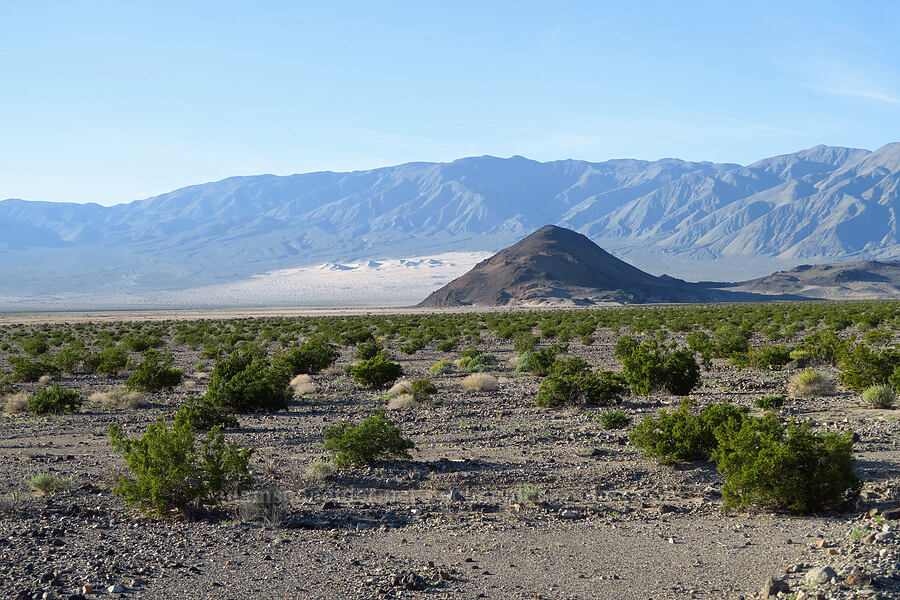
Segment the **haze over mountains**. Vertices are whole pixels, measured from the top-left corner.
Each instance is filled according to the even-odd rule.
[[[900,142],[873,151],[821,146],[743,166],[667,159],[652,162],[626,159],[597,163],[569,160],[542,163],[522,158],[473,157],[446,163],[415,163],[351,173],[320,172],[282,177],[270,175],[239,177],[185,188],[145,200],[113,206],[0,200],[0,296],[30,297],[73,294],[141,293],[227,283],[276,270],[351,260],[418,257],[455,251],[497,251],[549,222],[581,232],[614,254],[653,274],[667,273],[684,279],[741,280],[808,263],[900,258],[896,216],[900,195]]]

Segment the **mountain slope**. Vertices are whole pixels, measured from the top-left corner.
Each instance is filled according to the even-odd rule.
[[[571,160],[542,163],[522,158],[471,157],[448,163],[415,163],[351,173],[320,172],[282,177],[270,175],[239,177],[188,187],[141,201],[109,207],[10,200],[0,201],[0,291],[29,295],[122,291],[135,294],[207,284],[219,284],[265,272],[331,261],[418,256],[453,251],[497,251],[548,222],[579,231],[637,266],[655,273],[666,271],[694,279],[750,278],[803,262],[897,258],[900,252],[896,220],[900,190],[900,144],[890,144],[875,151],[820,146],[745,166],[665,159],[657,161],[615,160],[599,163]]]
[[[752,299],[752,295],[723,292],[669,277],[655,277],[636,268],[606,252],[586,237],[568,229],[548,225],[478,264],[470,271],[429,295],[419,307],[531,305],[536,304],[592,304],[600,302],[690,302]]]

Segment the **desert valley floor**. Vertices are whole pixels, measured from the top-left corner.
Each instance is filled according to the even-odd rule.
[[[694,462],[665,466],[645,457],[627,440],[630,429],[662,408],[676,409],[682,398],[658,393],[647,396],[624,395],[614,407],[631,417],[629,427],[606,430],[598,416],[607,407],[575,406],[551,410],[534,406],[541,377],[516,371],[514,343],[485,327],[473,343],[463,338],[454,351],[438,351],[436,339],[407,355],[398,340],[386,340],[390,356],[402,365],[404,380],[429,377],[438,391],[429,402],[386,412],[417,446],[410,460],[393,460],[313,476],[308,465],[330,459],[323,447],[323,428],[345,418],[357,421],[390,402],[385,390],[364,389],[339,367],[355,362],[353,345],[342,345],[336,366],[317,374],[283,411],[239,415],[240,427],[226,430],[227,441],[256,448],[251,460],[256,489],[277,490],[281,503],[265,514],[252,514],[241,501],[228,502],[192,519],[147,517],[110,492],[118,477],[128,472],[122,458],[110,448],[107,427],[118,422],[134,437],[161,415],[169,420],[180,403],[204,393],[215,361],[202,356],[203,348],[174,342],[179,318],[171,313],[103,321],[90,316],[1,315],[2,340],[10,344],[77,323],[121,333],[135,324],[156,329],[186,377],[172,392],[149,393],[131,407],[110,405],[101,394],[121,388],[129,370],[112,377],[82,372],[52,376],[52,382],[76,390],[87,400],[76,413],[40,417],[10,410],[0,416],[0,594],[5,598],[293,598],[579,598],[635,599],[756,597],[769,577],[783,580],[791,587],[781,598],[900,598],[900,554],[895,507],[900,499],[900,424],[895,411],[865,407],[858,394],[838,385],[833,394],[814,398],[787,397],[779,417],[813,423],[818,430],[858,433],[853,455],[864,487],[857,505],[845,512],[799,516],[753,508],[722,513],[722,477],[711,462]],[[762,414],[753,401],[764,396],[788,394],[788,381],[803,369],[791,363],[779,370],[739,368],[718,357],[702,369],[702,386],[691,395],[698,407],[727,400]],[[435,375],[430,367],[471,344],[497,358],[496,391],[463,391],[461,370]],[[598,327],[591,338],[568,338],[568,355],[583,357],[595,369],[621,370],[612,348],[627,330]],[[57,493],[40,496],[26,482],[40,472],[69,480]],[[7,397],[26,395],[51,384],[47,381],[14,384]],[[898,306],[892,305],[891,319],[880,326],[896,345]],[[824,565],[834,568],[835,578],[816,585],[812,580]],[[794,331],[777,343],[798,346],[808,331]],[[0,353],[0,372],[9,373],[11,350]],[[815,367],[837,382],[837,367],[818,363]],[[255,322],[290,323],[294,317],[267,316]],[[864,329],[852,324],[840,334],[863,336]],[[279,351],[278,336],[267,340],[269,354]],[[669,332],[670,338],[683,343],[687,330]],[[763,345],[766,337],[755,331],[750,346]],[[535,492],[529,502],[522,499],[523,485]],[[232,328],[246,319],[221,319]]]

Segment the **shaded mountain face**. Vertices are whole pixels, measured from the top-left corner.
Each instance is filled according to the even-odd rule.
[[[729,293],[665,276],[657,277],[644,272],[606,252],[585,236],[567,229],[548,225],[475,266],[472,270],[428,296],[419,307],[531,305],[557,304],[584,305],[605,302],[692,302],[754,299],[752,294]]]
[[[494,251],[509,245],[547,222],[574,229],[645,269],[699,279],[733,278],[736,264],[749,278],[798,262],[897,258],[900,254],[896,220],[900,182],[900,144],[890,144],[874,152],[822,146],[744,166],[664,159],[659,161],[615,160],[599,163],[569,160],[541,163],[522,158],[475,157],[447,163],[415,163],[352,173],[321,172],[283,177],[269,175],[240,177],[184,188],[146,200],[109,207],[10,200],[0,201],[0,292],[29,295],[98,292],[141,293],[232,281],[263,272],[333,261],[420,256],[452,251]]]

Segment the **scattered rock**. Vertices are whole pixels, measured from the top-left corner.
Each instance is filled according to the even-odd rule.
[[[805,582],[814,585],[818,585],[827,583],[836,576],[836,573],[832,567],[828,566],[814,568],[807,573],[805,577]]]
[[[450,489],[445,498],[449,502],[461,502],[465,500],[462,494],[458,491],[454,489]]]
[[[120,593],[124,592],[124,588],[121,586],[117,584],[108,587],[107,590],[108,593]]]
[[[855,566],[845,578],[845,582],[849,585],[862,587],[870,584],[872,580],[872,576],[859,566]]]
[[[894,507],[881,512],[882,517],[887,520],[895,520],[900,519],[900,507]]]
[[[581,518],[581,514],[577,511],[572,509],[561,509],[558,515],[560,519],[573,520]]]
[[[786,593],[790,592],[790,588],[787,582],[781,579],[777,579],[769,577],[762,587],[759,594],[761,599],[766,600],[770,597],[775,596],[780,592]]]

